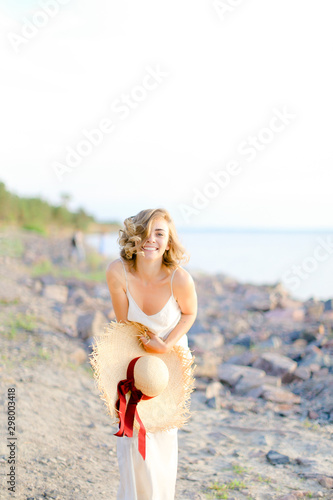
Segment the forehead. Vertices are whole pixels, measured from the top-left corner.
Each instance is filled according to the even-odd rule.
[[[161,218],[158,218],[154,220],[153,219],[151,229],[153,230],[160,229],[164,229],[167,233],[168,231],[168,224],[165,219]]]

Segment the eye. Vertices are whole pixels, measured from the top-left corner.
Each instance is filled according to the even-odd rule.
[[[158,233],[158,236],[163,236],[163,234],[162,233]]]

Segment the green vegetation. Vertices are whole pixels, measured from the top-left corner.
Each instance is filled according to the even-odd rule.
[[[302,422],[302,424],[303,426],[312,430],[317,430],[321,427],[318,424],[313,422],[307,418]]]
[[[19,298],[11,299],[7,299],[5,298],[0,300],[0,305],[11,305],[18,304],[20,302]]]
[[[10,329],[5,334],[9,339],[13,339],[17,337],[18,331],[23,330],[26,332],[33,332],[36,328],[36,317],[33,315],[18,313],[15,314],[11,313],[11,314],[6,322],[6,326]]]
[[[209,486],[208,487],[209,490],[211,490],[211,493],[208,493],[207,498],[218,499],[228,499],[228,490],[238,490],[246,488],[246,486],[244,482],[236,480],[235,480],[224,483],[221,484],[216,481]]]
[[[35,278],[39,276],[47,275],[51,275],[55,277],[62,278],[74,277],[80,280],[84,280],[100,282],[105,281],[105,269],[106,267],[105,258],[94,252],[88,251],[85,264],[89,270],[81,269],[78,267],[57,267],[49,258],[45,258],[37,264],[34,265],[31,270],[31,276]]]
[[[71,211],[66,207],[70,199],[70,195],[62,193],[62,205],[51,205],[46,201],[38,197],[26,198],[16,195],[7,191],[4,183],[0,181],[0,225],[13,224],[25,229],[35,231],[41,234],[47,234],[47,228],[50,226],[56,226],[60,228],[76,228],[84,231],[89,227],[91,223],[96,223],[94,217],[86,213],[83,208],[79,208],[75,213]]]
[[[9,358],[6,353],[3,353],[3,351],[0,355],[0,361],[4,366],[8,372],[14,369],[17,363],[10,359]]]
[[[270,482],[271,484],[272,479],[268,477],[266,478],[264,478],[259,474],[256,479],[260,482],[265,482],[269,484]]]
[[[9,257],[19,258],[23,255],[24,249],[23,243],[22,242],[20,238],[16,237],[8,237],[4,238],[0,236],[0,255],[11,256]],[[1,203],[0,205],[0,211],[1,209]]]
[[[19,313],[12,317],[11,324],[16,328],[22,329],[28,331],[33,331],[36,327],[36,317],[33,315]]]
[[[26,366],[33,366],[38,363],[42,360],[49,360],[51,356],[50,355],[49,351],[45,348],[39,348],[34,356],[31,357],[20,362]]]
[[[243,467],[237,464],[233,464],[235,465],[232,465],[232,469],[234,473],[239,474],[243,474],[248,472],[248,469],[245,467]]]

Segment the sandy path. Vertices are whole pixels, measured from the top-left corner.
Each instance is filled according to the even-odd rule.
[[[75,367],[69,363],[73,343],[64,336],[43,336],[30,334],[29,344],[26,334],[21,333],[16,340],[21,349],[10,352],[10,340],[3,339],[3,351],[8,357],[1,373],[1,406],[3,410],[7,388],[15,385],[17,394],[17,434],[18,438],[17,499],[115,499],[119,478],[117,465],[115,427],[110,426],[106,408],[100,398],[87,364]],[[332,426],[307,428],[297,419],[279,417],[258,401],[232,396],[230,409],[215,410],[206,406],[204,393],[196,390],[192,395],[192,415],[190,421],[179,433],[179,460],[176,499],[225,498],[270,500],[291,492],[308,492],[307,498],[333,498],[332,492],[320,486],[315,475],[333,475],[332,438]],[[290,457],[291,463],[275,466],[270,464],[265,455],[271,448]],[[7,472],[5,439],[1,439],[1,468],[2,494],[6,492],[4,472]],[[32,354],[41,349],[46,352],[53,345],[52,359],[32,359]],[[220,492],[207,489],[214,482],[220,483]],[[4,411],[1,415],[2,436],[6,435]],[[243,488],[224,490],[222,485],[237,486],[236,480]],[[313,478],[302,478],[304,473],[312,474]],[[299,457],[304,461],[303,465],[295,463]]]

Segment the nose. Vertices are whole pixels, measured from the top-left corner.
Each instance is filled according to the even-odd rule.
[[[155,241],[154,236],[153,234],[150,234],[147,239],[146,241],[147,243],[151,243]]]

